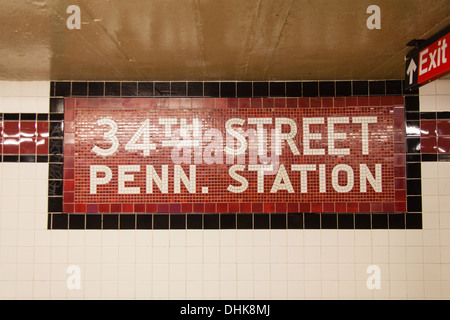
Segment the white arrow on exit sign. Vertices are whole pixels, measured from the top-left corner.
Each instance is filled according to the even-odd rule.
[[[413,75],[416,70],[417,70],[417,66],[414,61],[414,59],[411,59],[410,63],[407,69],[407,72],[406,72],[409,77],[409,84],[412,84],[413,82]]]

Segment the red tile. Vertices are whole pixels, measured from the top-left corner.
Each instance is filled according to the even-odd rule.
[[[64,169],[64,179],[68,179],[70,180],[74,179],[74,169]]]
[[[421,120],[420,123],[420,134],[422,138],[431,137],[435,137],[437,134],[437,122],[434,120]]]
[[[406,204],[404,201],[402,202],[395,202],[395,212],[406,212],[407,209]]]
[[[146,206],[146,213],[156,213],[158,212],[158,208],[157,204],[153,203],[147,203]]]
[[[6,138],[19,138],[19,132],[20,134],[19,126],[19,122],[13,121],[4,121],[3,126],[3,137]]]
[[[381,97],[377,96],[373,97],[369,97],[369,105],[372,106],[381,106]]]
[[[64,203],[74,203],[75,196],[74,198],[74,192],[64,192],[63,199]]]
[[[299,206],[299,212],[303,213],[307,213],[311,212],[311,204],[309,203],[300,203]]]
[[[251,101],[251,107],[254,108],[262,108],[263,105],[262,98],[253,98]]]
[[[239,98],[238,102],[239,108],[250,108],[251,106],[251,99],[249,98]]]
[[[383,212],[393,212],[395,208],[395,203],[393,202],[384,202],[383,205]]]
[[[347,211],[347,207],[346,203],[336,203],[335,206],[335,212],[342,213],[348,212]]]
[[[208,213],[214,213],[218,212],[216,208],[216,204],[214,203],[205,203],[205,212]]]
[[[122,204],[122,212],[125,213],[133,213],[134,211],[134,204],[132,203],[126,203]]]
[[[49,136],[49,123],[45,121],[38,121],[36,124],[36,130],[38,137],[42,137],[45,138]]]
[[[239,107],[238,98],[227,98],[227,108],[237,108]]]
[[[275,203],[275,212],[282,213],[288,212],[287,211],[287,204],[285,203]]]
[[[450,120],[438,120],[437,123],[437,135],[440,136],[450,136]]]
[[[298,98],[298,107],[301,108],[309,108],[310,106],[310,102],[309,98]]]
[[[381,202],[372,202],[371,205],[371,211],[369,212],[383,212],[383,206]]]
[[[299,207],[298,203],[294,203],[296,202],[292,203],[288,203],[288,207],[287,208],[288,212],[293,213],[299,212]]]
[[[380,97],[380,105],[383,106],[390,106],[394,104],[394,97],[392,96],[384,96]]]
[[[122,208],[122,204],[114,203],[110,205],[111,214],[112,213],[119,213],[123,212]]]
[[[111,213],[111,209],[110,204],[99,204],[98,208],[98,212],[101,213]]]
[[[202,213],[206,212],[204,210],[204,203],[194,203],[193,206],[193,212],[198,213]]]
[[[241,203],[240,206],[240,212],[247,213],[251,213],[252,211],[252,204],[250,203]]]
[[[438,139],[438,149],[439,153],[450,153],[450,136],[446,137],[447,136],[439,136]]]
[[[334,99],[334,107],[345,107],[346,105],[346,101],[344,97],[337,97],[332,99]]]
[[[335,204],[333,203],[325,202],[327,203],[323,203],[323,212],[325,212],[330,213],[335,212]]]
[[[359,212],[359,207],[358,203],[350,202],[348,203],[347,204],[347,212],[350,213],[354,213]]]
[[[74,212],[77,213],[86,213],[86,204],[82,203],[77,203],[79,204],[75,204]]]
[[[74,213],[75,211],[75,205],[73,203],[71,204],[64,203],[63,206],[63,212],[68,213]]]
[[[395,96],[393,97],[394,99],[393,103],[396,105],[404,105],[404,97],[402,96]]]
[[[422,153],[437,153],[438,151],[437,138],[435,137],[425,137],[420,139],[420,148]]]
[[[228,212],[228,204],[226,203],[217,203],[216,205],[217,209],[216,209],[218,213],[224,213]]]
[[[370,203],[368,202],[360,202],[359,205],[359,209],[358,207],[359,211],[358,212],[366,213],[370,212],[371,208]]]
[[[158,206],[158,213],[169,213],[169,204],[165,203],[159,203]]]
[[[286,98],[275,98],[275,102],[274,106],[277,108],[285,108],[286,106]]]
[[[264,212],[263,204],[261,203],[252,203],[252,209],[254,213],[260,213]]]
[[[31,138],[35,136],[36,134],[36,122],[34,121],[21,121],[20,124],[20,136],[22,137]]]
[[[310,98],[310,107],[313,108],[321,108],[322,106],[322,99],[320,98]]]
[[[35,144],[36,142],[36,153],[39,155],[47,155],[48,153],[48,138],[37,138]]]
[[[347,107],[351,107],[358,106],[358,101],[357,97],[348,97],[344,98],[346,99],[346,105]]]
[[[311,212],[316,213],[318,213],[323,212],[322,205],[322,203],[311,203]]]
[[[271,213],[275,212],[275,203],[264,203],[264,213]]]
[[[274,98],[264,98],[262,99],[263,103],[263,108],[273,108],[275,106],[274,102]]]
[[[20,154],[23,155],[32,155],[36,154],[36,146],[35,141],[31,138],[21,138],[20,141]]]
[[[171,203],[169,207],[170,214],[171,213],[180,213],[181,211],[181,204],[177,203]]]
[[[232,213],[236,213],[240,212],[240,207],[239,203],[233,202],[235,203],[229,203],[228,206],[228,212]]]
[[[184,213],[192,213],[193,211],[193,204],[191,203],[182,203],[181,212]]]
[[[17,138],[4,138],[3,141],[3,154],[19,154],[19,139]]]
[[[298,98],[286,98],[286,107],[291,108],[297,108],[298,104]]]

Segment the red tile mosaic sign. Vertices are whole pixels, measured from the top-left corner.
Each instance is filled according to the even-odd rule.
[[[405,135],[403,97],[389,97],[313,98],[66,98],[64,116],[64,178],[63,211],[69,213],[146,213],[303,212],[406,212]]]

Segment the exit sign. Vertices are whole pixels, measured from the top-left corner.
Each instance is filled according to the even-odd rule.
[[[450,60],[448,46],[450,42],[450,33],[448,31],[442,36],[410,57],[406,62],[405,77],[407,90],[415,86],[422,85],[446,75],[450,70]]]

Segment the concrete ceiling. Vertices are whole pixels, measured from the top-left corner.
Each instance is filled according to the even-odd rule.
[[[450,24],[450,0],[149,0],[1,0],[0,23],[0,80],[7,80],[184,80],[188,81],[229,80],[265,81],[270,80],[316,80],[403,79],[405,54],[412,48],[405,46],[412,39],[427,39]],[[366,22],[371,15],[366,12],[371,4],[379,5],[381,12],[381,29],[367,29]],[[81,29],[68,30],[66,20],[72,15],[66,11],[69,5],[78,5],[81,12]]]

